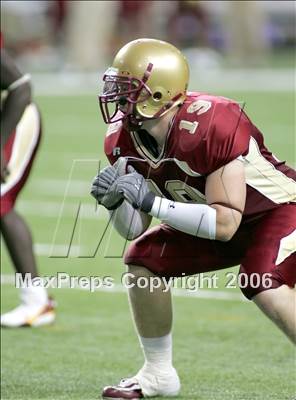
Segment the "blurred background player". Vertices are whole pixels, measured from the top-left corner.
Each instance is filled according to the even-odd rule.
[[[11,58],[3,48],[1,35],[1,233],[5,242],[16,272],[21,273],[23,278],[28,273],[32,279],[38,276],[30,231],[25,221],[14,209],[16,199],[28,177],[39,145],[41,132],[41,124],[39,111],[31,99],[30,75],[24,75],[20,72]],[[48,297],[46,289],[42,287],[34,287],[30,284],[20,290],[21,305],[9,312],[1,315],[1,326],[11,327],[32,326],[37,326],[51,323],[56,319],[52,300]]]

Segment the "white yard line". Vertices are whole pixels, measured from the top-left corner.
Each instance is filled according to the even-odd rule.
[[[50,257],[53,249],[54,251],[54,255],[58,256],[59,255],[64,256],[62,255],[68,254],[67,253],[69,249],[69,245],[60,244],[56,245],[55,243],[54,247],[54,249],[52,244],[35,243],[34,246],[34,251],[36,255],[41,256],[45,256]],[[76,245],[71,245],[70,252],[70,257],[76,255],[78,255],[80,251],[80,246]]]
[[[239,293],[232,293],[224,291],[214,290],[201,289],[196,291],[191,291],[184,289],[172,289],[173,295],[177,297],[186,298],[190,297],[195,298],[210,299],[217,300],[240,301],[248,301]],[[94,290],[99,292],[118,293],[126,293],[126,289],[123,285],[119,284],[114,284],[110,287],[95,288]],[[15,285],[15,279],[14,275],[1,274],[1,285]],[[77,284],[70,288],[73,290],[77,290],[90,291],[89,287],[82,287]],[[70,289],[68,286],[62,288],[65,289]]]
[[[62,217],[76,218],[77,213],[79,205],[79,201],[81,201],[80,208],[80,215],[82,219],[93,220],[95,219],[108,221],[109,217],[108,212],[102,207],[96,207],[95,202],[91,204],[85,199],[81,199],[75,203],[72,199],[71,202],[65,202],[63,206],[63,201],[44,201],[24,200],[20,200],[17,204],[17,210],[25,215],[32,216],[38,216],[41,218],[52,218],[59,219],[60,212]],[[63,207],[62,213],[61,211],[62,207]]]
[[[88,180],[80,180],[74,179],[70,181],[67,179],[41,179],[37,178],[31,181],[30,184],[31,191],[35,191],[39,193],[46,194],[54,194],[54,195],[58,194],[62,195],[66,194],[69,196],[75,196],[79,197],[85,194],[90,196],[90,192],[91,184],[92,177]]]
[[[69,250],[69,245],[65,244],[56,244],[38,243],[34,243],[33,248],[34,246],[34,253],[38,256],[40,256],[51,257],[65,257],[67,254]],[[68,257],[71,258],[75,258],[85,251],[83,246],[75,245],[71,244],[69,255]]]

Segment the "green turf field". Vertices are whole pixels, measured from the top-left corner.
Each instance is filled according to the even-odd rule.
[[[102,210],[96,211],[94,203],[88,194],[89,186],[100,161],[106,164],[102,148],[105,127],[101,122],[98,105],[95,96],[37,97],[37,101],[43,114],[44,135],[33,172],[17,206],[31,225],[37,249],[40,272],[45,275],[52,275],[60,271],[73,275],[109,275],[118,283],[123,269],[120,257],[126,243],[108,229],[95,257],[91,257],[106,226],[106,215]],[[126,295],[122,293],[91,292],[74,289],[52,289],[51,293],[58,302],[58,317],[54,326],[38,329],[2,330],[2,399],[97,399],[102,387],[134,373],[141,366],[142,358],[129,313]],[[285,337],[250,303],[241,301],[177,297],[174,301],[175,312],[174,345],[175,364],[180,374],[183,386],[179,399],[212,400],[282,400],[295,398],[295,350]],[[246,109],[257,126],[265,133],[266,143],[277,157],[295,165],[295,101],[292,93],[230,93],[224,92],[219,94],[246,102]],[[2,312],[18,304],[17,293],[11,284],[3,284],[2,289]],[[67,258],[67,245],[71,240],[77,208],[80,202],[83,208],[72,241],[73,249]],[[6,253],[2,246],[2,274],[12,274],[12,270]],[[219,273],[220,291],[225,291],[223,273]],[[53,254],[60,257],[48,257],[53,242]],[[236,289],[227,289],[232,293],[238,296]]]

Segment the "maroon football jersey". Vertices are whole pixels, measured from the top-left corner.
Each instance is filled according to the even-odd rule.
[[[161,154],[157,155],[145,142],[139,132],[130,130],[120,121],[110,125],[105,140],[105,152],[112,165],[120,156],[128,157],[130,164],[147,179],[152,190],[157,194],[176,201],[187,202],[206,203],[205,194],[205,184],[207,176],[221,167],[238,158],[244,163],[247,188],[247,195],[244,213],[244,220],[277,207],[282,204],[296,201],[295,188],[296,172],[274,157],[264,145],[263,136],[246,115],[237,102],[226,98],[195,92],[189,92],[185,102],[180,106],[167,135],[166,142]]]

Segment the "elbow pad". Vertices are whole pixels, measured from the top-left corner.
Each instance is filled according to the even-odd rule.
[[[121,236],[128,240],[132,240],[136,238],[146,231],[149,226],[151,221],[151,217],[144,213],[139,210],[135,210],[127,201],[124,201],[117,209],[113,210],[108,210],[112,218],[111,220],[113,225],[118,232]]]

